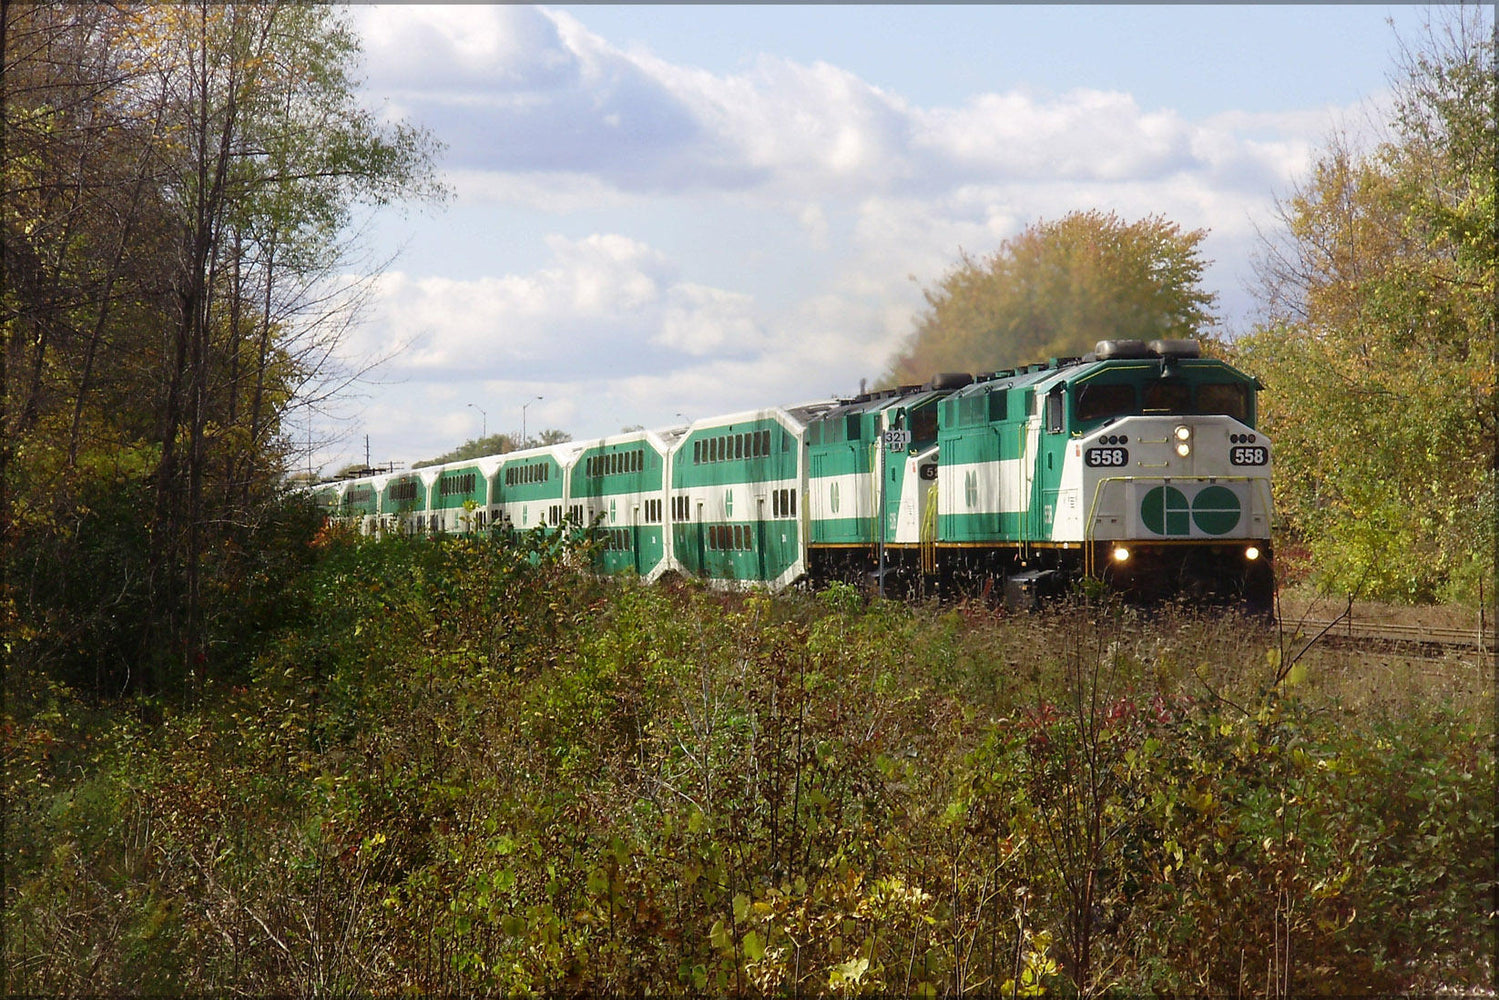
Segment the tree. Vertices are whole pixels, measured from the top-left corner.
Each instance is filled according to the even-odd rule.
[[[518,449],[517,441],[518,435],[513,436],[505,433],[495,433],[488,436],[470,440],[455,448],[432,459],[412,463],[412,469],[420,468],[468,459],[509,453]]]
[[[355,100],[358,43],[336,7],[267,2],[148,5],[11,4],[0,6],[4,89],[0,194],[5,393],[0,393],[0,515],[5,533],[8,594],[35,616],[57,600],[106,629],[134,634],[108,682],[151,692],[191,675],[214,639],[207,592],[230,593],[245,537],[273,513],[289,446],[280,425],[290,406],[311,404],[343,383],[336,349],[358,291],[340,278],[350,261],[346,239],[355,206],[442,193],[432,178],[433,142],[411,125],[383,123]],[[50,584],[86,532],[88,545],[113,536],[129,545],[102,563],[120,567],[112,608],[88,607],[89,587],[65,597]],[[64,642],[82,659],[99,659],[76,636]],[[60,642],[72,627],[34,630]],[[40,645],[31,650],[39,661],[57,660]],[[96,524],[105,515],[131,523]]]
[[[1266,382],[1261,421],[1276,444],[1276,502],[1294,534],[1306,542],[1318,584],[1341,592],[1420,601],[1473,599],[1494,568],[1495,412],[1494,408],[1495,270],[1495,82],[1492,13],[1472,8],[1451,10],[1417,50],[1405,50],[1389,138],[1367,154],[1334,140],[1304,183],[1281,204],[1282,230],[1266,241],[1260,264],[1261,294],[1269,320],[1234,346],[1239,361]]]
[[[1199,287],[1205,263],[1197,251],[1206,231],[1186,231],[1158,216],[1126,224],[1113,213],[1073,212],[1055,222],[1037,222],[981,261],[963,253],[957,266],[924,295],[928,306],[902,353],[893,360],[885,381],[917,384],[944,370],[986,371],[1050,357],[1083,354],[1102,338],[1144,339],[1188,337],[1213,324],[1214,295]]]
[[[559,429],[545,429],[522,443],[518,434],[497,433],[478,439],[472,439],[452,450],[432,459],[412,463],[412,468],[419,468],[480,457],[503,454],[522,449],[560,444],[572,440],[571,435]]]

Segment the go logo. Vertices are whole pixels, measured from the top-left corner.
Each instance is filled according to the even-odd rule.
[[[1239,500],[1232,491],[1223,486],[1211,485],[1200,490],[1190,502],[1180,489],[1170,486],[1159,486],[1147,491],[1141,503],[1141,519],[1145,527],[1155,534],[1167,536],[1190,536],[1193,523],[1203,534],[1222,535],[1232,530],[1239,522],[1241,515]]]

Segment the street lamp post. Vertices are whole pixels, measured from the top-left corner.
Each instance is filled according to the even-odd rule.
[[[487,414],[485,410],[475,404],[469,403],[468,406],[477,410],[481,413],[481,441],[487,437]]]
[[[528,439],[526,429],[526,410],[532,402],[543,400],[542,396],[538,395],[524,403],[522,407],[522,439],[519,445],[523,448],[527,446]]]

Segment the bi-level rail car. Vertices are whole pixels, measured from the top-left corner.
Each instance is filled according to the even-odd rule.
[[[607,573],[630,572],[652,581],[671,568],[664,497],[670,447],[678,432],[640,431],[587,443],[576,454],[567,473],[567,501],[570,521],[579,524],[598,523],[600,543],[596,556],[596,568]]]
[[[806,486],[805,435],[808,421],[829,404],[814,403],[757,410],[695,422],[677,441],[671,455],[669,509],[673,564],[680,571],[727,585],[764,584],[780,589],[805,576],[808,568],[804,495]]]

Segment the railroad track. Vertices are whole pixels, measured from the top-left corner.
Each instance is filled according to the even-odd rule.
[[[1343,617],[1331,619],[1281,619],[1280,626],[1288,633],[1305,642],[1320,641],[1341,644],[1407,646],[1415,646],[1425,650],[1466,650],[1483,653],[1492,653],[1499,648],[1499,638],[1491,626],[1485,633],[1476,628],[1459,628],[1383,623]]]

